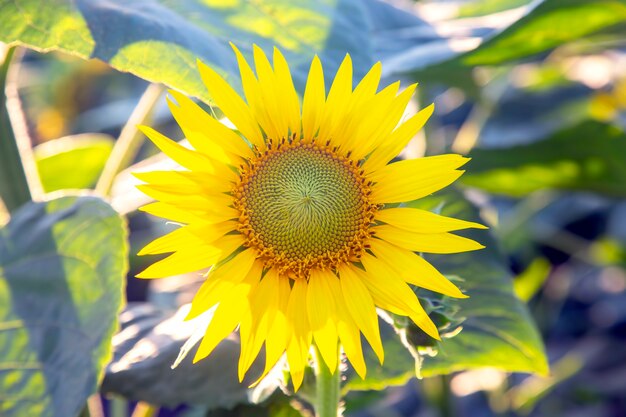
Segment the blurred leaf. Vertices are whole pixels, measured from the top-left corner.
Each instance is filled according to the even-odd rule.
[[[2,207],[11,212],[32,200],[30,186],[35,185],[37,181],[29,183],[20,153],[20,144],[29,145],[28,141],[20,140],[23,136],[16,136],[12,125],[9,110],[7,106],[9,89],[7,87],[7,79],[9,68],[14,56],[15,48],[0,48],[0,200]]]
[[[517,276],[514,281],[514,289],[517,296],[524,301],[529,301],[537,292],[541,287],[547,278],[551,270],[551,263],[545,258],[536,258],[526,269],[526,270]]]
[[[503,85],[504,93],[494,101],[489,103],[486,111],[488,115],[483,125],[479,127],[479,137],[476,147],[483,148],[501,148],[541,141],[558,131],[571,126],[573,120],[585,120],[589,118],[590,98],[594,91],[583,85],[571,82],[566,84],[552,85],[548,88],[532,89],[517,89],[508,84]],[[533,78],[541,75],[535,74],[527,76]],[[508,82],[514,82],[512,74]],[[481,92],[486,93],[489,88],[484,88]]]
[[[374,46],[376,51],[382,51],[386,72],[412,73],[422,80],[432,78],[443,80],[449,85],[457,83],[459,74],[471,67],[485,65],[499,65],[526,59],[564,44],[601,32],[611,33],[612,38],[620,39],[623,35],[623,23],[626,18],[626,0],[544,0],[533,2],[524,15],[515,21],[513,16],[501,16],[497,19],[441,20],[417,11],[402,11],[398,9],[393,13],[386,11],[384,7],[378,6],[373,14],[370,10],[374,27]],[[459,9],[460,17],[472,14],[486,13],[528,2],[521,0],[485,0],[479,3],[473,2],[464,3]],[[365,3],[379,5],[380,0],[369,0]],[[430,5],[436,11],[437,2]]]
[[[472,26],[457,33],[449,30],[440,30],[439,23],[420,13],[414,8],[400,7],[400,2],[389,2],[381,0],[361,0],[371,26],[370,35],[374,56],[383,62],[383,78],[389,81],[396,81],[397,74],[417,71],[434,67],[440,70],[439,64],[453,59],[461,53],[475,47],[478,40],[494,30],[492,28],[486,29],[478,25]],[[471,84],[472,78],[468,76],[459,77],[458,68],[454,68],[454,77],[448,77],[440,73],[431,75],[439,79],[444,78],[451,83],[460,83],[464,86]],[[420,81],[422,81],[432,74],[420,73]],[[438,7],[437,3],[429,6]]]
[[[527,5],[532,0],[475,0],[471,2],[462,3],[459,8],[458,17],[467,17],[482,16],[507,10]]]
[[[0,231],[0,370],[0,415],[7,417],[76,416],[83,407],[88,396],[96,392],[103,368],[110,358],[111,340],[122,301],[122,290],[127,264],[125,227],[120,216],[101,200],[90,197],[66,197],[44,203],[30,203],[16,212],[7,226]]]
[[[49,192],[64,189],[86,189],[94,186],[110,154],[114,144],[114,139],[108,135],[100,134],[84,134],[80,135],[69,136],[46,142],[36,147],[34,153],[43,187],[45,192]]]
[[[107,368],[102,387],[102,392],[118,394],[130,400],[143,401],[157,405],[163,405],[171,407],[183,404],[204,405],[209,409],[230,408],[238,404],[262,401],[274,391],[276,385],[269,377],[254,389],[247,388],[262,371],[262,364],[257,360],[242,383],[237,379],[237,366],[240,349],[240,344],[236,333],[221,342],[207,358],[195,364],[192,361],[196,347],[175,369],[171,368],[185,342],[198,330],[203,331],[208,324],[206,314],[191,321],[183,322],[190,305],[181,308],[174,314],[167,310],[159,309],[148,303],[131,304],[120,316],[122,330],[113,338],[114,358]]]
[[[368,23],[358,0],[289,1],[285,0],[262,0],[251,2],[239,0],[141,1],[129,2],[102,0],[79,1],[61,0],[45,1],[28,0],[19,2],[0,2],[0,13],[3,23],[0,27],[0,40],[13,45],[23,45],[41,51],[60,50],[86,59],[95,58],[101,59],[120,71],[129,72],[147,80],[165,84],[208,101],[208,94],[202,84],[196,66],[196,57],[225,74],[230,81],[240,79],[236,61],[227,41],[231,41],[250,54],[252,43],[256,43],[269,53],[274,45],[280,47],[289,61],[297,85],[303,86],[312,56],[318,52],[329,75],[337,69],[346,52],[350,52],[356,68],[355,75],[361,77],[372,62],[368,37]]]
[[[462,325],[463,329],[459,334],[438,344],[438,353],[435,357],[425,356],[422,364],[421,373],[425,376],[444,374],[467,369],[488,366],[515,372],[533,372],[547,375],[548,367],[541,337],[524,303],[517,298],[513,290],[511,274],[503,258],[498,251],[496,242],[484,231],[473,230],[459,233],[485,244],[486,248],[479,251],[449,255],[434,255],[425,257],[430,261],[446,276],[459,276],[464,281],[459,285],[470,298],[456,301],[459,307],[459,314],[467,318]],[[442,206],[441,214],[472,221],[480,221],[477,210],[457,192],[450,190],[410,203],[411,206],[433,210]]]
[[[503,149],[474,149],[469,155],[472,159],[468,167],[468,171],[461,179],[463,184],[480,188],[491,192],[520,197],[537,190],[549,188],[590,191],[618,197],[626,197],[626,165],[623,160],[626,153],[626,134],[617,127],[593,121],[585,121],[576,126],[563,130],[540,142]]]
[[[554,48],[560,45],[623,22],[626,18],[626,0],[544,0],[531,10],[523,17],[502,31],[487,40],[474,50],[458,57],[453,62],[468,66],[489,65],[495,65],[517,60]]]

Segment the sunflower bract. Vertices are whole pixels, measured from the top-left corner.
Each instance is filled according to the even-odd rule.
[[[217,306],[194,360],[208,356],[221,340],[238,328],[242,339],[238,376],[242,379],[264,345],[266,353],[265,375],[285,353],[295,390],[301,385],[311,346],[315,342],[328,368],[336,370],[340,345],[358,374],[364,378],[366,370],[361,343],[361,333],[383,363],[384,354],[378,327],[376,307],[408,317],[434,339],[439,334],[409,285],[416,285],[454,297],[466,296],[416,252],[451,253],[480,249],[482,245],[449,232],[467,228],[484,228],[479,224],[450,218],[396,204],[424,197],[452,183],[463,173],[459,169],[468,159],[457,155],[442,155],[390,163],[424,125],[434,109],[432,104],[402,123],[402,117],[415,86],[398,93],[399,83],[380,89],[381,64],[377,63],[354,89],[351,58],[346,55],[326,96],[322,66],[317,56],[313,59],[302,101],[296,93],[286,60],[275,48],[272,66],[261,49],[254,47],[254,71],[234,45],[246,97],[240,97],[216,71],[199,62],[199,70],[212,98],[240,133],[230,130],[181,93],[171,91],[170,109],[193,149],[184,147],[145,126],[141,130],[164,152],[181,166],[181,170],[139,173],[140,189],[158,201],[144,207],[143,211],[181,223],[181,227],[147,245],[139,254],[172,253],[137,276],[143,278],[156,278],[211,268],[193,301],[188,318],[195,317]]]

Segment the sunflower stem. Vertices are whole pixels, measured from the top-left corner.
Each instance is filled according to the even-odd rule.
[[[96,192],[104,196],[109,195],[117,174],[130,165],[135,157],[143,141],[144,137],[138,129],[138,125],[146,123],[152,115],[156,105],[161,97],[165,87],[159,84],[150,84],[145,91],[120,134],[101,174],[96,186]]]
[[[317,417],[336,417],[340,416],[340,388],[341,372],[336,368],[333,373],[327,366],[316,345],[315,350],[316,361],[315,359],[316,385],[316,397],[314,406]]]

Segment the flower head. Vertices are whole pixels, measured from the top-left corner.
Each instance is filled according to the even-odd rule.
[[[460,298],[465,295],[416,252],[451,253],[480,249],[481,244],[448,232],[483,226],[396,204],[421,198],[450,184],[464,172],[457,169],[469,160],[459,155],[442,155],[390,163],[433,113],[432,104],[401,123],[402,116],[416,85],[399,92],[399,82],[378,90],[382,67],[378,62],[353,90],[351,59],[346,55],[326,96],[322,65],[316,56],[312,62],[301,106],[284,56],[275,48],[272,66],[260,48],[254,47],[255,73],[235,46],[246,100],[239,96],[215,71],[199,62],[200,73],[215,102],[240,132],[228,129],[184,95],[171,90],[170,109],[194,150],[181,146],[148,127],[141,128],[159,148],[185,169],[136,174],[145,184],[138,187],[158,201],[144,207],[143,211],[181,223],[182,227],[148,244],[139,254],[174,253],[147,268],[138,277],[156,278],[212,267],[194,299],[188,319],[217,306],[194,360],[208,356],[218,343],[239,326],[241,341],[239,374],[242,379],[264,344],[266,351],[265,375],[285,352],[295,388],[301,384],[311,345],[315,343],[329,369],[336,369],[340,344],[359,376],[366,373],[360,337],[362,333],[382,363],[384,354],[378,327],[376,307],[409,317],[432,338],[439,338],[437,330],[408,284]]]

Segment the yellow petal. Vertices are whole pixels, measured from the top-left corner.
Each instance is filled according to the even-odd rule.
[[[315,341],[326,364],[333,374],[336,369],[338,357],[337,349],[338,343],[338,337],[336,325],[337,312],[334,298],[335,294],[332,290],[335,283],[338,284],[337,279],[331,271],[312,270],[309,281],[306,304],[310,327]]]
[[[354,90],[354,96],[358,98],[368,98],[372,96],[376,93],[380,80],[382,72],[382,65],[380,61],[374,64],[360,82]]]
[[[225,164],[237,165],[237,161],[232,154],[228,154],[223,147],[209,140],[202,132],[197,124],[199,121],[196,115],[193,119],[190,113],[184,111],[173,103],[168,97],[167,100],[168,106],[174,118],[179,125],[184,135],[189,141],[194,148],[208,158],[213,159]]]
[[[397,274],[384,263],[369,254],[367,254],[361,258],[362,263],[366,269],[366,273],[360,274],[364,283],[368,288],[376,304],[383,308],[396,314],[408,316],[423,330],[429,335],[435,339],[439,339],[437,328],[421,306],[415,294],[407,284],[397,276]]]
[[[219,174],[227,174],[218,176],[204,172],[182,171],[177,171],[173,170],[163,171],[133,172],[132,175],[141,181],[148,183],[166,185],[181,186],[192,191],[190,187],[195,186],[193,191],[198,192],[198,190],[213,191],[228,191],[233,187],[225,179],[234,179],[238,176],[231,170],[227,169]]]
[[[155,216],[165,218],[177,222],[185,224],[194,223],[218,223],[234,219],[239,217],[239,212],[229,207],[225,207],[218,211],[212,209],[205,206],[192,210],[171,204],[162,202],[155,202],[144,206],[138,209]]]
[[[154,198],[161,199],[160,197],[156,197],[148,191],[153,191],[157,193],[164,193],[170,195],[179,196],[218,195],[230,191],[232,188],[232,184],[223,178],[221,182],[216,182],[215,187],[210,187],[209,182],[205,184],[200,184],[187,181],[188,182],[178,181],[172,181],[169,183],[155,183],[143,184],[138,187],[141,191]]]
[[[287,348],[287,356],[295,392],[301,385],[303,380],[305,367],[307,365],[311,340],[311,333],[308,322],[307,315],[303,313],[303,307],[306,306],[307,296],[307,282],[303,279],[296,279],[292,288],[287,308],[288,318],[287,320],[290,325],[290,329],[291,339]]]
[[[381,143],[379,147],[370,155],[363,165],[363,169],[368,173],[375,171],[384,166],[401,152],[408,144],[411,139],[420,131],[432,114],[434,110],[434,104],[431,104],[417,113],[408,120],[396,128],[385,142]]]
[[[253,156],[252,150],[238,134],[208,114],[197,104],[187,96],[174,90],[169,90],[169,92],[174,98],[178,104],[177,106],[168,101],[173,114],[188,140],[198,150],[208,156],[213,158],[213,151],[216,146],[224,149],[225,151],[243,158],[248,158]]]
[[[301,128],[300,105],[298,95],[295,89],[288,64],[281,52],[276,48],[274,48],[273,60],[276,78],[277,88],[277,96],[284,100],[284,105],[278,110],[283,111],[290,133],[300,135]]]
[[[257,252],[253,249],[248,249],[239,253],[232,259],[217,267],[213,267],[209,273],[206,280],[195,295],[190,310],[184,320],[189,320],[196,317],[209,309],[219,302],[233,287],[245,279],[248,275],[252,275],[260,277],[263,269],[261,261],[256,261]],[[222,256],[224,260],[229,254]]]
[[[147,254],[158,254],[176,251],[184,247],[192,247],[202,243],[206,244],[210,244],[227,233],[235,229],[236,225],[234,222],[224,222],[215,224],[203,224],[181,227],[166,235],[158,238],[151,242],[136,254],[140,256]]]
[[[446,278],[434,267],[422,257],[410,251],[401,248],[379,239],[372,239],[369,241],[372,251],[375,256],[397,272],[400,277],[410,284],[457,298],[468,298],[457,287]]]
[[[147,126],[138,126],[139,130],[145,134],[158,148],[172,159],[182,166],[191,170],[196,171],[213,172],[214,168],[214,163],[208,158],[202,154],[184,147],[175,142],[153,129]]]
[[[366,377],[367,368],[364,359],[361,342],[361,336],[356,326],[351,322],[340,320],[338,323],[338,329],[342,345],[348,359],[359,376],[363,379]]]
[[[373,131],[378,128],[382,120],[386,117],[384,113],[393,101],[401,82],[395,82],[385,88],[374,96],[367,96],[361,95],[360,101],[358,96],[354,93],[351,99],[348,112],[349,117],[342,122],[344,128],[335,134],[342,139],[340,145],[341,149],[347,152],[360,152],[369,153],[369,147],[367,151],[360,150],[364,141],[368,141]]]
[[[291,291],[290,280],[287,276],[279,276],[279,293],[277,309],[274,316],[274,320],[268,331],[265,343],[265,351],[266,357],[265,368],[262,374],[251,386],[254,386],[260,382],[276,364],[285,351],[287,346],[288,341],[290,334],[289,324],[287,320],[287,309]]]
[[[376,219],[383,222],[399,228],[411,231],[415,233],[439,233],[453,231],[470,228],[486,229],[486,227],[478,223],[466,221],[440,215],[424,210],[413,208],[392,208],[383,210],[376,213]]]
[[[366,286],[365,286],[356,272],[357,268],[350,265],[342,265],[339,269],[342,296],[347,309],[356,324],[362,332],[382,364],[384,360],[384,352],[380,336],[380,332],[378,322],[378,318],[373,300]]]
[[[218,212],[212,209],[207,209],[206,207],[202,207],[192,210],[171,204],[162,202],[155,202],[142,207],[139,210],[146,212],[155,216],[164,218],[185,224],[200,222],[207,223],[217,223],[239,218],[239,212],[229,207],[224,208]]]
[[[395,245],[413,251],[420,252],[444,254],[457,253],[476,250],[484,248],[484,246],[470,239],[449,233],[434,233],[430,234],[420,233],[415,233],[388,225],[375,226],[371,229],[376,236]]]
[[[258,77],[259,83],[261,89],[264,105],[268,108],[268,113],[275,128],[275,132],[272,138],[276,140],[287,137],[289,133],[288,125],[285,116],[285,112],[280,103],[284,103],[286,98],[277,96],[281,92],[277,90],[277,81],[273,70],[265,54],[261,48],[253,44],[253,52],[256,72]]]
[[[202,78],[207,89],[216,103],[228,118],[250,142],[260,148],[264,145],[263,137],[257,123],[254,119],[248,107],[242,99],[223,78],[212,69],[198,60],[198,66]]]
[[[259,81],[243,55],[235,45],[231,43],[231,46],[235,52],[240,70],[244,92],[249,106],[254,117],[268,137],[273,138],[280,134],[271,117],[271,105],[267,101],[270,99],[264,95]]]
[[[339,68],[330,89],[326,102],[318,136],[319,143],[325,143],[328,141],[335,146],[340,146],[342,137],[334,134],[345,125],[345,119],[351,116],[350,107],[348,104],[352,98],[352,81],[353,77],[352,62],[349,54],[347,54]]]
[[[161,278],[195,271],[206,268],[215,263],[223,251],[224,244],[220,241],[220,247],[212,245],[200,245],[193,247],[187,247],[178,251],[162,260],[151,265],[143,271],[135,276],[138,278]],[[230,240],[236,240],[237,247],[243,243],[243,238],[239,235],[234,235]]]
[[[139,210],[150,214],[154,216],[172,220],[173,221],[186,224],[201,220],[202,218],[188,211],[180,209],[172,205],[161,202],[154,202],[138,208]]]
[[[391,133],[397,126],[406,109],[406,107],[416,88],[417,84],[413,84],[409,86],[396,97],[391,102],[388,106],[382,108],[375,116],[370,119],[372,122],[376,122],[376,125],[371,127],[369,134],[359,134],[361,145],[355,148],[353,152],[353,157],[360,160],[373,151],[377,147],[388,139]]]
[[[213,199],[219,200],[219,204],[225,203],[225,206],[232,204],[232,198],[223,193],[218,191],[211,194],[203,192],[200,188],[190,189],[186,189],[184,183],[177,187],[176,184],[139,184],[135,187],[144,194],[157,200],[168,202],[175,202],[178,207],[181,200],[196,201],[200,204],[205,204],[206,201]]]
[[[260,276],[256,277],[249,275],[245,280],[235,286],[228,294],[225,298],[221,300],[208,326],[204,337],[201,342],[192,362],[195,363],[209,355],[221,341],[232,333],[240,322],[242,317],[249,308],[248,299],[248,294],[253,291],[257,284]]]
[[[320,61],[316,54],[312,61],[307,80],[303,101],[302,117],[303,133],[303,140],[308,143],[313,140],[319,128],[324,109],[325,101],[325,87],[323,69]]]
[[[179,194],[176,189],[166,185],[140,184],[135,187],[145,194],[153,198],[170,204],[176,207],[192,210],[228,210],[233,203],[233,197],[224,193],[216,192],[211,194],[207,193],[187,194]]]
[[[361,335],[349,312],[345,303],[343,297],[337,297],[336,301],[338,317],[337,326],[341,343],[348,359],[359,376],[364,379],[366,375],[366,365],[364,360],[361,342]],[[342,289],[337,284],[337,295]]]
[[[376,182],[372,188],[372,201],[379,203],[393,203],[409,201],[423,197],[441,189],[455,181],[464,172],[455,170],[470,160],[459,155],[440,155],[402,161],[387,165],[369,176],[371,180]]]
[[[269,326],[273,323],[276,312],[278,308],[279,298],[279,279],[278,274],[275,270],[271,269],[261,280],[254,292],[250,297],[250,307],[249,316],[246,321],[242,321],[240,328],[240,337],[242,345],[238,369],[239,381],[241,382],[245,374],[257,356],[269,331]]]

